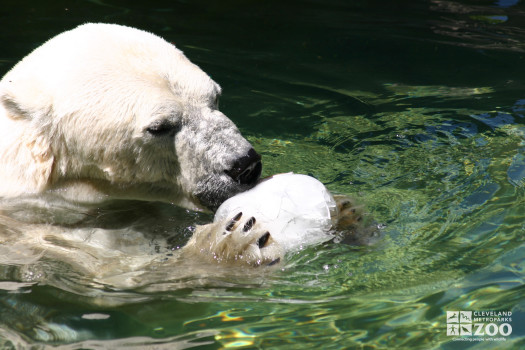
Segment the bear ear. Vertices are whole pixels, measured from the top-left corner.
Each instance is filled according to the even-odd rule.
[[[31,119],[30,114],[20,106],[16,99],[8,94],[10,93],[2,92],[0,96],[0,102],[4,108],[8,117],[15,120],[20,119]]]

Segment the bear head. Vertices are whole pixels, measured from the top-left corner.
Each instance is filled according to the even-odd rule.
[[[175,46],[148,32],[113,24],[85,24],[55,37],[32,52],[5,75],[0,84],[0,198],[31,194],[54,193],[79,202],[90,202],[114,198],[166,201],[192,209],[215,209],[226,199],[255,185],[261,173],[260,157],[230,119],[218,110],[218,98],[222,90],[211,78],[189,60]]]

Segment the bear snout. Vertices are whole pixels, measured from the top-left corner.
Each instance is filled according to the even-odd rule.
[[[236,182],[243,185],[252,185],[256,183],[259,178],[261,174],[262,169],[261,156],[252,148],[250,148],[246,155],[242,156],[236,160],[234,162],[231,168],[224,172],[229,176]]]

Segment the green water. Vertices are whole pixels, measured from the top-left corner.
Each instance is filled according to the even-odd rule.
[[[359,198],[382,227],[384,238],[374,246],[362,248],[327,243],[293,255],[283,270],[251,276],[208,277],[204,282],[177,281],[177,288],[158,280],[156,289],[118,290],[89,285],[81,286],[66,273],[58,274],[53,283],[27,284],[9,278],[12,264],[0,265],[0,348],[126,349],[239,348],[284,349],[403,349],[514,349],[525,348],[525,107],[525,5],[516,0],[484,1],[209,1],[95,1],[5,2],[0,10],[0,69],[2,74],[27,53],[53,35],[87,21],[113,22],[150,30],[172,42],[224,87],[220,109],[236,123],[264,159],[263,175],[291,171],[313,175],[331,190]],[[512,311],[512,333],[498,341],[459,341],[447,334],[447,311]],[[177,216],[187,221],[204,222],[210,218],[164,206],[163,225],[168,228]]]

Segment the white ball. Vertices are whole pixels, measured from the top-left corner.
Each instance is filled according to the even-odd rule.
[[[279,243],[287,251],[299,250],[307,246],[317,244],[334,238],[330,230],[333,224],[332,217],[337,210],[334,198],[322,183],[310,176],[290,173],[276,175],[263,181],[251,190],[241,193],[225,201],[217,210],[214,221],[216,222],[230,219],[240,212],[243,212],[243,221],[255,216],[257,222],[264,230],[269,231],[275,241]]]

